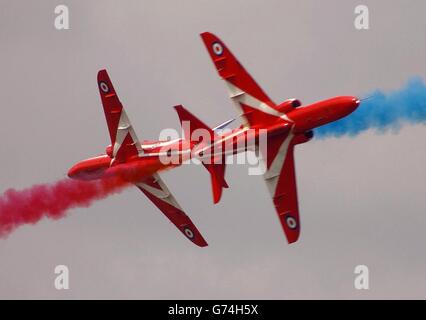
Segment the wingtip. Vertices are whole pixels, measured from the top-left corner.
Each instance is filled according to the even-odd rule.
[[[201,234],[199,234],[199,236],[194,239],[191,239],[192,242],[199,247],[207,247],[208,245],[208,244]]]
[[[218,41],[220,40],[219,37],[214,34],[210,32],[206,31],[207,32],[200,33],[200,36],[205,44],[207,45],[209,43],[214,41]]]
[[[202,248],[207,247],[208,247],[208,243],[204,241],[204,243],[200,244],[197,245]]]
[[[108,77],[108,73],[106,69],[102,69],[98,71],[97,76],[98,81],[106,77]]]
[[[289,245],[296,243],[298,240],[300,235],[299,231],[295,236],[291,237],[287,237],[287,241]]]

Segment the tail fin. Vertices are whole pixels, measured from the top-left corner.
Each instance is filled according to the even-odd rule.
[[[198,143],[203,143],[207,146],[213,144],[217,136],[213,130],[192,114],[181,105],[175,106],[175,108],[178,114],[184,133],[185,139]],[[221,197],[223,188],[228,188],[228,185],[225,180],[225,167],[226,165],[223,157],[220,157],[220,161],[216,161],[214,156],[210,161],[204,161],[202,162],[204,166],[210,173],[213,196],[213,202],[218,203]],[[199,141],[198,138],[204,138],[207,136],[203,134],[195,134],[196,137],[194,138],[194,132],[199,129],[203,129],[210,136],[208,141]],[[196,139],[196,141],[192,140]]]
[[[210,137],[210,141],[206,143],[210,143],[214,140],[215,136],[214,131],[203,122],[193,115],[181,105],[179,105],[174,107],[179,117],[184,133],[185,139],[191,141],[194,137],[194,131],[200,129],[205,130],[205,132],[209,133]],[[196,142],[201,142],[200,140]]]
[[[277,108],[276,104],[271,100],[255,81],[239,62],[232,53],[220,39],[212,33],[205,32],[200,35],[220,76],[225,82],[229,91],[230,97],[238,108],[242,111],[242,115],[246,125],[251,126],[259,124],[267,124],[272,122],[282,115]]]

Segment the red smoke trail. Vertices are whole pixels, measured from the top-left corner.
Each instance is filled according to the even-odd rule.
[[[64,179],[51,184],[39,184],[26,189],[20,190],[9,189],[0,196],[0,237],[5,237],[18,227],[25,224],[35,224],[44,217],[54,219],[58,219],[64,217],[68,209],[78,207],[87,207],[94,201],[101,199],[118,192],[129,184],[119,178],[106,178],[106,179],[94,181],[80,181],[68,179]]]

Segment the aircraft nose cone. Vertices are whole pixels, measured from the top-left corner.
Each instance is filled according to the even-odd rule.
[[[349,109],[351,109],[348,111],[352,112],[356,110],[360,104],[360,99],[356,97],[350,97],[349,105]]]
[[[75,168],[71,168],[68,172],[67,174],[69,178],[73,178],[75,176],[76,172]]]
[[[354,97],[352,101],[354,102],[352,103],[356,106],[354,107],[358,107],[360,104],[360,99],[356,97]]]
[[[80,169],[80,166],[77,164],[70,168],[67,174],[69,178],[76,178],[79,173]]]

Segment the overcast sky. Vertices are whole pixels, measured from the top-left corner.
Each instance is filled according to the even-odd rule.
[[[208,248],[199,248],[183,237],[138,189],[129,189],[87,208],[70,210],[67,218],[57,221],[44,220],[36,225],[22,227],[0,242],[0,298],[200,298],[250,298],[254,299],[325,298],[426,298],[426,198],[424,194],[426,177],[426,126],[409,126],[396,133],[377,134],[368,132],[355,138],[314,140],[297,148],[296,161],[302,230],[300,240],[291,246],[287,244],[262,177],[247,176],[247,166],[228,166],[227,179],[230,186],[217,206],[212,204],[209,174],[200,166],[185,166],[163,174],[165,182],[209,243]],[[0,119],[1,152],[0,191],[63,178],[75,162],[103,152],[109,140],[96,82],[97,70],[106,67],[140,139],[156,139],[162,128],[180,128],[173,106],[181,103],[211,126],[233,117],[235,111],[199,37],[199,32],[210,31],[220,36],[275,102],[294,97],[306,103],[337,95],[362,95],[376,88],[398,89],[413,75],[426,76],[426,3],[422,1],[361,1],[370,8],[370,30],[359,31],[354,28],[354,9],[359,1],[250,1],[246,0],[184,1],[22,1],[0,0],[0,89],[2,115]],[[354,267],[359,264],[368,265],[370,272],[370,291],[359,291],[354,288]],[[67,4],[70,11],[70,30],[57,31],[54,27],[54,7],[59,4]],[[54,268],[61,263],[70,268],[70,290],[56,291]]]

